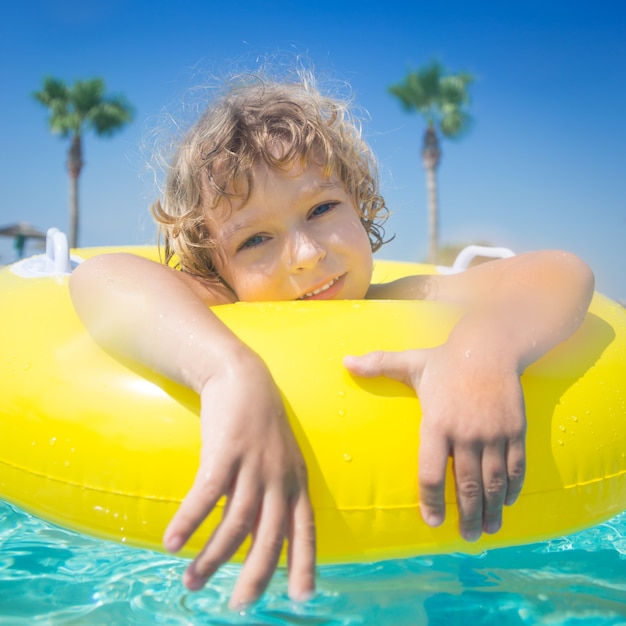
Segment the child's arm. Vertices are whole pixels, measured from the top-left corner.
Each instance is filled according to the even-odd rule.
[[[364,376],[386,375],[411,385],[419,395],[422,411],[419,463],[420,504],[424,520],[434,527],[442,522],[445,516],[444,489],[447,458],[453,456],[461,534],[469,541],[479,539],[481,532],[496,533],[501,526],[503,505],[513,504],[521,489],[525,471],[525,411],[519,377],[525,367],[570,335],[582,323],[593,293],[593,275],[587,266],[574,255],[553,251],[545,251],[487,263],[457,275],[413,277],[373,287],[369,296],[383,298],[418,298],[460,303],[466,312],[456,325],[445,344],[429,350],[412,350],[398,353],[380,352],[346,359],[346,365],[352,373]]]
[[[223,494],[229,498],[224,519],[186,571],[184,581],[189,588],[198,589],[230,557],[249,534],[254,533],[254,540],[230,602],[235,606],[255,600],[263,592],[275,568],[285,537],[289,544],[289,595],[300,599],[314,590],[315,544],[313,515],[308,494],[305,464],[289,426],[280,394],[264,362],[220,322],[206,305],[233,301],[233,295],[221,284],[209,284],[153,262],[125,253],[99,256],[83,263],[71,276],[70,289],[77,312],[95,339],[109,350],[141,363],[197,392],[201,398],[202,449],[199,469],[194,484],[168,527],[163,540],[167,549],[175,552],[183,546]]]

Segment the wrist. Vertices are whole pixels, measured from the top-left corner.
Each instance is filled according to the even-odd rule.
[[[184,371],[183,376],[188,386],[200,395],[205,387],[217,376],[232,378],[245,376],[247,372],[265,365],[258,354],[232,334],[232,337],[212,337],[206,342],[199,341],[195,347],[195,357],[183,360]]]
[[[461,358],[470,359],[474,363],[480,358],[481,367],[493,367],[500,370],[516,371],[519,375],[527,365],[532,362],[537,344],[532,329],[516,322],[515,317],[492,313],[476,315],[464,317],[453,330],[447,342],[448,348],[454,350]]]

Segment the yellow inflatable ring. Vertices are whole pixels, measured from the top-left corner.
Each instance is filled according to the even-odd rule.
[[[474,552],[493,547],[525,543],[567,534],[613,516],[626,507],[626,409],[624,391],[626,376],[626,312],[618,304],[596,293],[586,320],[576,335],[529,368],[523,376],[528,419],[528,475],[518,503],[505,510],[503,530],[472,545],[459,539],[453,482],[448,476],[448,514],[445,524],[433,530],[422,522],[418,508],[417,457],[420,416],[419,402],[409,388],[385,379],[356,380],[342,367],[342,356],[378,349],[397,350],[443,343],[456,318],[443,305],[421,302],[356,301],[229,305],[215,308],[215,313],[266,360],[283,394],[293,428],[307,462],[318,533],[319,562],[367,561],[457,551]],[[148,373],[141,375],[102,351],[85,331],[72,308],[65,275],[24,278],[16,265],[0,270],[0,346],[0,496],[41,517],[85,533],[159,550],[164,529],[193,481],[199,452],[198,398],[191,392]],[[377,262],[375,279],[384,280],[435,268],[391,262]],[[220,518],[222,502],[186,548],[185,555],[196,553]],[[114,249],[84,249],[76,252],[83,258]],[[155,248],[131,251],[156,259]],[[245,545],[235,558],[243,559]]]

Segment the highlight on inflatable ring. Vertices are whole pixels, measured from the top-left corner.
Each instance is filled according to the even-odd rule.
[[[488,548],[532,542],[564,535],[607,519],[626,508],[626,310],[608,298],[596,293],[585,321],[576,334],[527,369],[522,377],[528,420],[526,482],[516,505],[505,509],[503,529],[470,545],[459,537],[453,480],[447,476],[447,519],[441,527],[429,528],[420,518],[418,500],[419,401],[411,389],[388,379],[356,379],[344,369],[341,357],[377,349],[392,350],[433,346],[444,342],[456,318],[454,312],[442,304],[428,302],[374,301],[243,303],[214,307],[215,313],[265,359],[283,395],[291,423],[308,466],[311,497],[315,509],[319,562],[358,562],[450,552],[480,552]],[[70,259],[64,237],[52,231],[46,255],[25,260],[0,270],[0,388],[0,497],[40,517],[81,532],[160,551],[163,532],[192,483],[197,468],[200,442],[198,397],[190,391],[152,373],[121,362],[104,352],[84,329],[74,311],[68,291],[68,273],[79,260],[116,249],[80,249]],[[383,281],[411,273],[442,271],[429,265],[376,261],[375,280]],[[183,551],[187,557],[198,551],[221,518],[222,501]],[[124,248],[156,260],[156,248]],[[243,559],[245,544],[233,560]]]

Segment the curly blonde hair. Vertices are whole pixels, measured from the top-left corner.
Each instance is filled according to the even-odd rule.
[[[383,224],[389,214],[379,190],[376,164],[370,148],[362,138],[360,126],[353,116],[347,102],[325,96],[308,79],[295,83],[282,83],[254,77],[234,84],[208,108],[182,140],[168,169],[163,197],[151,207],[165,245],[165,262],[189,273],[208,278],[218,278],[214,265],[216,243],[209,230],[205,212],[216,207],[220,201],[236,196],[247,199],[251,189],[253,167],[262,162],[279,170],[287,170],[298,158],[305,167],[312,160],[322,166],[324,175],[337,175],[356,206],[374,252],[385,242]],[[276,145],[283,147],[276,155]]]

